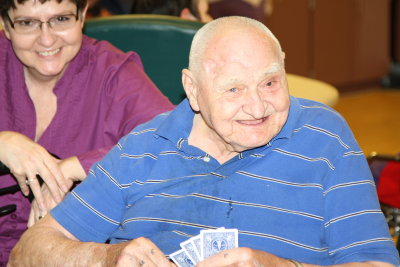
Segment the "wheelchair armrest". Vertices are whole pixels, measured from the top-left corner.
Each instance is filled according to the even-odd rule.
[[[9,174],[10,172],[9,168],[1,162],[0,163],[0,175]]]

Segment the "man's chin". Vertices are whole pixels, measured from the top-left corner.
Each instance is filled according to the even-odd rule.
[[[266,145],[268,142],[265,141],[265,139],[261,141],[260,140],[256,140],[254,141],[248,140],[245,142],[238,143],[234,145],[233,146],[236,152],[241,152],[259,147]]]

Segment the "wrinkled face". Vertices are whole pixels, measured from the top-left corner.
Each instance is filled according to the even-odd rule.
[[[191,103],[193,109],[199,111],[207,128],[214,143],[225,146],[228,150],[238,152],[257,147],[267,144],[282,128],[287,118],[290,104],[285,72],[277,50],[270,39],[253,30],[242,32],[235,31],[225,34],[223,38],[215,38],[205,54],[205,58],[202,62],[200,74],[196,80],[196,88]]]
[[[7,38],[11,40],[15,52],[20,61],[25,65],[25,73],[42,77],[58,77],[62,75],[68,64],[76,55],[80,49],[82,40],[83,14],[76,22],[73,27],[60,31],[55,31],[50,28],[48,24],[43,23],[41,27],[41,31],[27,34],[17,33],[10,25],[4,27]],[[55,1],[46,1],[43,5],[38,1],[30,0],[21,5],[17,3],[17,9],[9,9],[9,16],[12,21],[36,19],[44,22],[56,16],[72,14],[76,14],[77,8],[75,4],[69,1],[62,1],[60,4]]]

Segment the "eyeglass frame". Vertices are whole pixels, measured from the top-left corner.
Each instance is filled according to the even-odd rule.
[[[39,27],[39,29],[42,29],[42,26],[45,22],[49,27],[49,28],[53,30],[53,29],[50,23],[49,23],[51,19],[56,17],[59,16],[63,16],[61,15],[55,15],[46,21],[42,21],[37,19],[31,19],[37,21],[39,21],[40,22]],[[15,25],[14,21],[12,21],[7,11],[6,14],[7,18],[10,23],[10,26],[14,29],[15,29],[14,25]],[[76,20],[77,21],[78,21],[80,16],[78,6],[77,9],[76,14],[66,14],[69,15],[74,15]]]

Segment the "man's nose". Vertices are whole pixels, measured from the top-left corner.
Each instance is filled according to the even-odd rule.
[[[46,47],[49,47],[53,45],[56,39],[56,35],[48,23],[42,23],[41,27],[40,28],[40,33],[39,40],[40,44]]]
[[[245,103],[244,103],[243,107],[243,111],[255,119],[259,119],[264,117],[265,113],[266,105],[266,101],[264,101],[263,95],[257,90],[249,90],[246,95]]]

